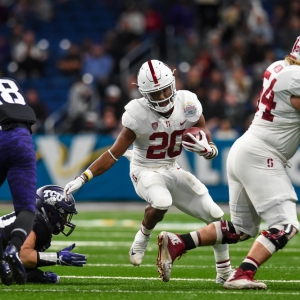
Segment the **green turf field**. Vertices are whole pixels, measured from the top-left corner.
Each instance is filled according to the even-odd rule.
[[[245,299],[249,300],[256,299],[268,300],[287,299],[300,299],[300,249],[300,235],[292,239],[288,245],[281,253],[277,253],[270,261],[260,268],[256,277],[267,284],[268,289],[264,291],[236,291],[224,290],[223,287],[215,284],[215,270],[213,252],[210,247],[200,248],[190,251],[174,264],[171,280],[167,283],[160,281],[155,264],[157,253],[156,237],[161,230],[165,230],[182,233],[191,231],[199,227],[197,220],[183,214],[175,212],[169,212],[154,232],[146,253],[143,263],[140,267],[134,267],[129,263],[128,252],[135,234],[139,227],[143,212],[118,212],[81,212],[72,219],[78,225],[70,237],[55,236],[51,247],[52,251],[57,251],[76,241],[77,247],[72,251],[88,255],[88,264],[82,268],[55,266],[42,269],[54,271],[61,276],[60,283],[55,285],[26,284],[22,286],[14,285],[8,287],[0,284],[0,299],[14,300],[15,299],[30,300],[49,299],[53,300],[64,299],[112,299],[121,300],[125,299],[166,300],[203,299],[220,300]],[[241,262],[250,246],[251,240],[237,245],[232,245],[230,249],[232,265],[236,267]]]

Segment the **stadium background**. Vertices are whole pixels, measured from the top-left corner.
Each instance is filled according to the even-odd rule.
[[[300,1],[236,0],[143,0],[139,1],[129,0],[2,0],[0,4],[0,75],[15,78],[21,85],[27,96],[28,103],[36,112],[39,122],[34,128],[34,140],[36,147],[38,174],[38,185],[57,184],[63,186],[86,168],[94,159],[111,145],[120,130],[120,118],[124,105],[130,100],[139,96],[138,89],[130,83],[136,82],[136,73],[141,64],[149,58],[158,58],[177,70],[176,75],[177,88],[190,90],[196,93],[203,106],[207,123],[220,150],[219,157],[211,163],[184,151],[179,160],[182,167],[193,172],[208,187],[213,198],[220,202],[228,201],[225,163],[228,150],[235,139],[245,131],[252,119],[260,89],[262,71],[274,60],[282,59],[290,50],[300,31]],[[129,162],[122,157],[119,162],[104,175],[94,179],[76,194],[76,201],[114,201],[127,200],[141,201],[134,192],[129,176]],[[293,167],[288,171],[299,196],[300,192],[299,166],[300,156],[299,150],[292,161]],[[12,200],[6,183],[1,189],[1,201]]]

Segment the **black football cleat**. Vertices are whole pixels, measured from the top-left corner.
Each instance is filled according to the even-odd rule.
[[[9,265],[6,261],[2,260],[0,260],[0,275],[2,283],[8,286],[10,286],[13,282],[12,272]]]
[[[16,248],[12,245],[8,245],[5,250],[3,254],[3,256],[4,260],[8,263],[10,268],[12,272],[12,277],[15,282],[20,285],[25,284],[26,280],[26,272],[22,262],[21,261],[19,257],[19,254]]]

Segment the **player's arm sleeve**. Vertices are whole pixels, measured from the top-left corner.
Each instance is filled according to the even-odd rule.
[[[122,117],[122,125],[127,128],[128,128],[133,131],[136,135],[137,137],[138,135],[139,122],[132,116],[126,111],[125,111]]]
[[[38,251],[44,251],[49,248],[51,244],[52,234],[52,227],[49,222],[50,221],[45,220],[44,216],[42,214],[38,213],[37,212],[35,219],[33,227],[33,230],[36,236],[36,241],[34,249]]]

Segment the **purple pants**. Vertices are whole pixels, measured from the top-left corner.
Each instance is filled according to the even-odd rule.
[[[22,210],[29,210],[35,213],[36,199],[37,178],[36,173],[36,157],[32,137],[28,129],[19,127],[12,130],[8,130],[6,131],[0,130],[0,187],[4,182],[6,178],[7,178],[13,200],[14,209],[17,213]]]

